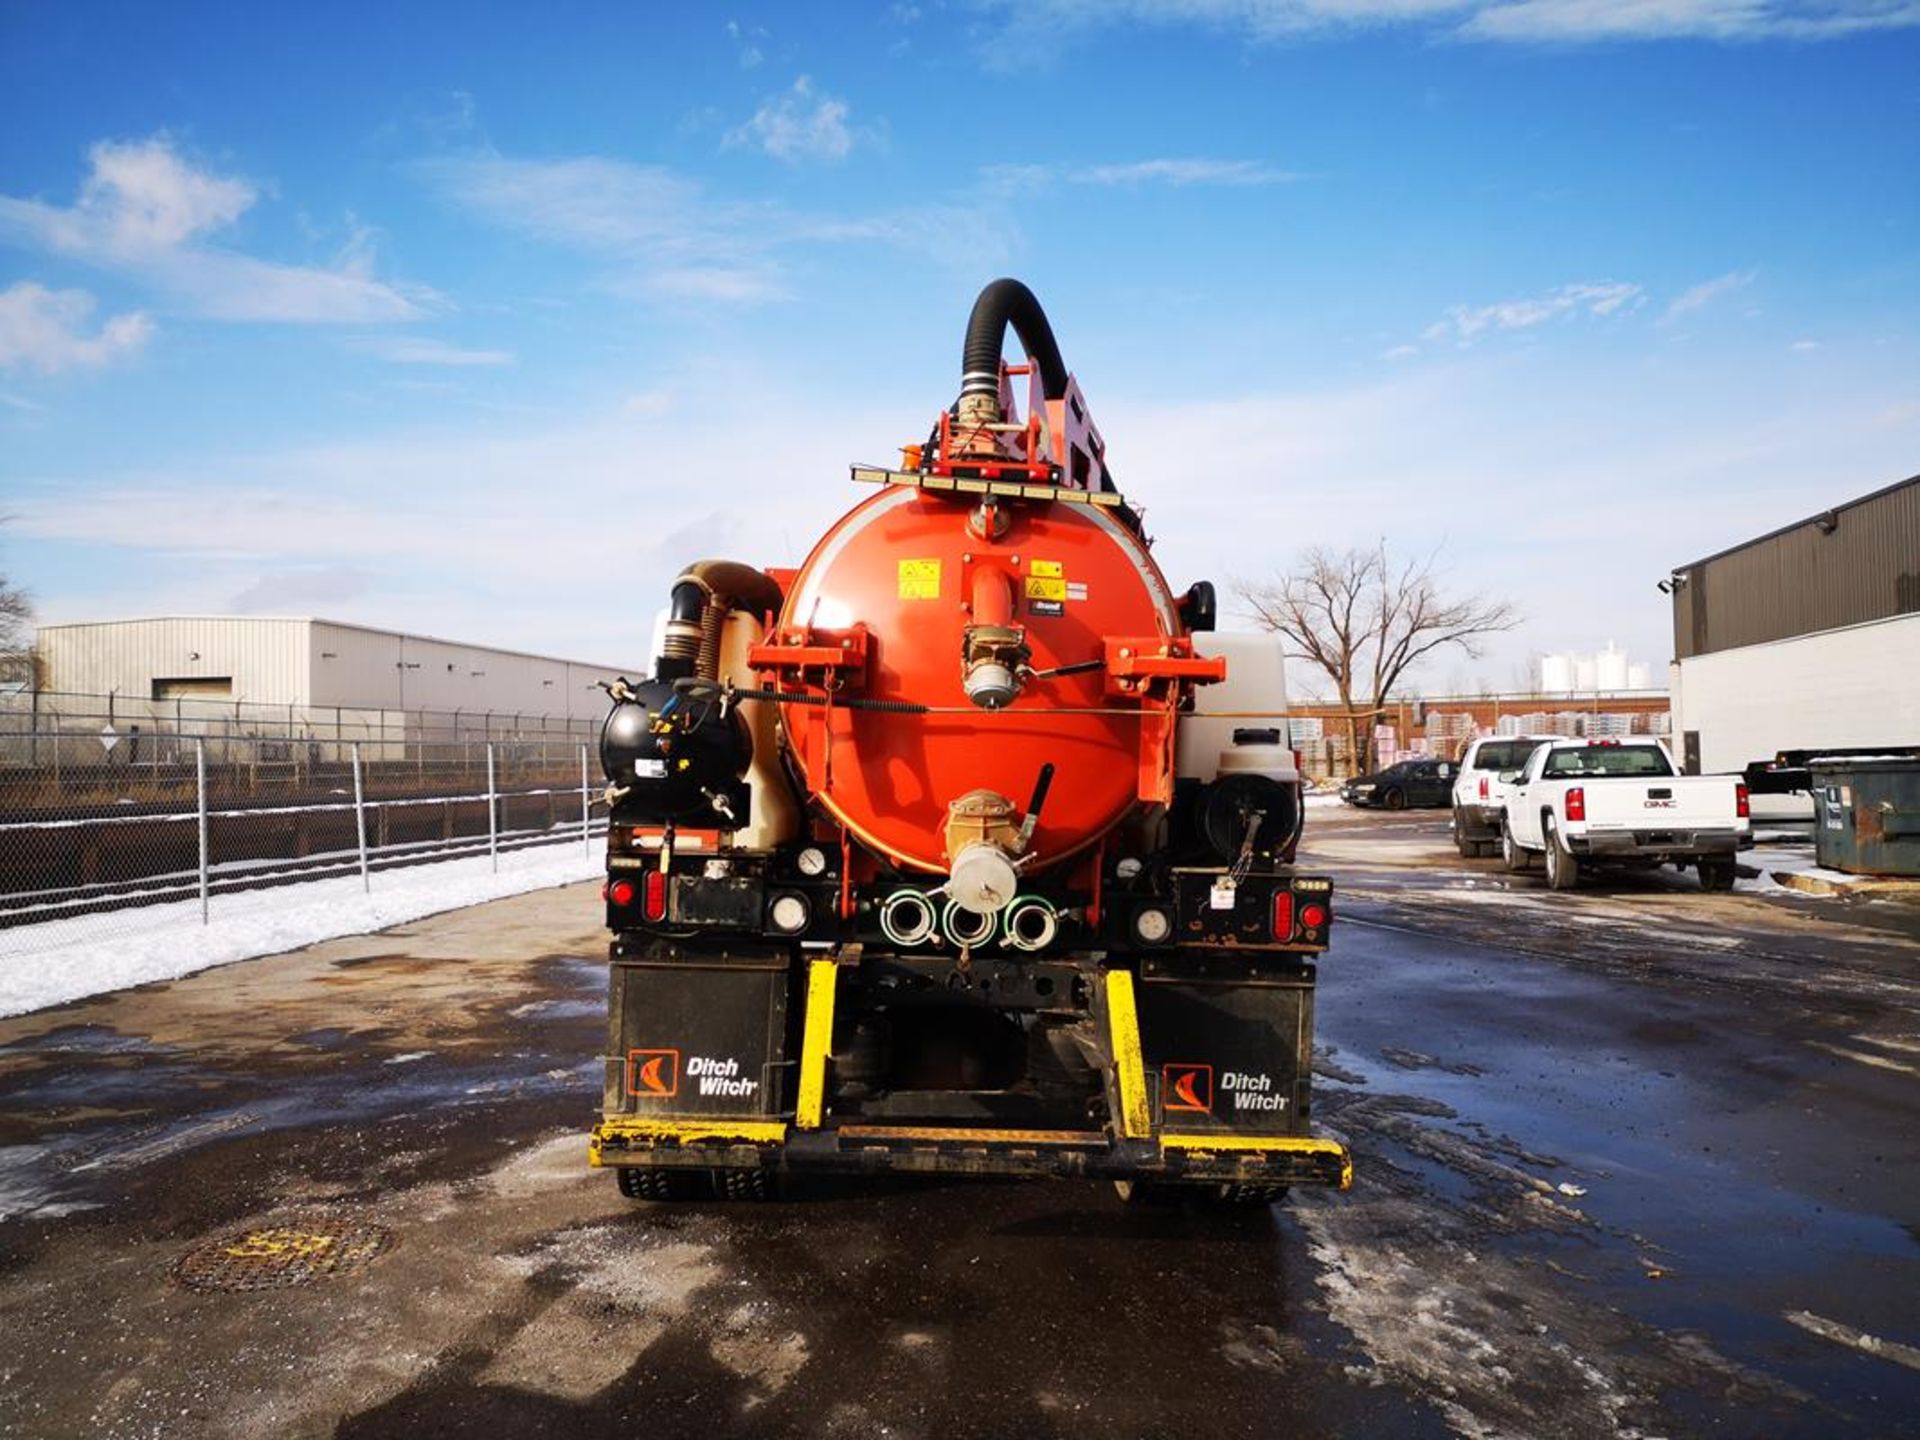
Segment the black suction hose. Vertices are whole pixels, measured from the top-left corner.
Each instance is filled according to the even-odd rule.
[[[1068,376],[1054,335],[1040,304],[1025,284],[1010,278],[996,279],[982,290],[970,314],[963,351],[961,394],[982,392],[998,395],[1000,365],[1006,330],[1011,324],[1030,359],[1038,366],[1045,397],[1057,400],[1064,395]]]

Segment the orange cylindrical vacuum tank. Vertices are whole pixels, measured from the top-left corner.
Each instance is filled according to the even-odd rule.
[[[1019,500],[1004,505],[1005,525],[969,526],[978,498],[902,486],[881,491],[849,512],[818,543],[790,584],[780,621],[782,631],[868,629],[870,658],[864,680],[847,693],[934,706],[934,714],[905,714],[845,707],[783,706],[783,738],[813,796],[861,842],[907,868],[945,873],[948,804],[971,792],[988,788],[1024,808],[1044,763],[1057,769],[1023,868],[1030,876],[1088,848],[1137,806],[1141,723],[1132,701],[1110,699],[1101,670],[1030,680],[1003,710],[979,709],[963,690],[965,635],[974,624],[1023,626],[1034,671],[1099,659],[1108,636],[1146,637],[1184,634],[1169,587],[1139,537],[1116,515],[1094,504]],[[980,615],[978,606],[998,610],[1004,599],[1010,615]]]

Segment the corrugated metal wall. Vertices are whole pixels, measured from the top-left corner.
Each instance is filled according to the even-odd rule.
[[[307,620],[227,617],[169,617],[40,627],[37,643],[45,666],[43,689],[100,696],[116,693],[131,699],[149,699],[155,680],[231,678],[233,701],[308,704]]]
[[[603,666],[320,621],[234,617],[169,617],[41,627],[38,640],[48,691],[148,700],[159,681],[232,679],[226,700],[251,704],[502,714],[556,720],[599,717],[608,703],[595,681],[645,673],[645,665]]]
[[[606,695],[594,682],[624,673],[630,676],[644,673],[645,666],[603,666],[318,621],[313,626],[313,703],[320,705],[374,705],[397,709],[546,716],[554,720],[599,716],[606,709]]]
[[[1920,476],[1831,511],[1821,520],[1811,520],[1681,569],[1687,579],[1674,590],[1674,648],[1678,659],[1920,612]]]

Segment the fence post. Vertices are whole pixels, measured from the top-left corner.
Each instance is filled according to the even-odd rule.
[[[204,740],[196,740],[197,835],[198,839],[198,887],[203,926],[210,923],[209,830],[206,760]]]
[[[580,748],[581,778],[581,809],[583,852],[586,856],[591,857],[589,775],[588,748],[583,744]]]
[[[351,757],[358,858],[364,892],[370,893],[370,877],[366,833],[363,779],[360,742],[353,742]]]
[[[498,811],[495,778],[495,750],[492,742],[486,745],[489,854],[493,870],[497,873],[498,869],[497,839],[498,835]]]

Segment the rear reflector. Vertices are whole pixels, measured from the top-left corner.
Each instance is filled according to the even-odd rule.
[[[1295,930],[1294,897],[1290,890],[1277,890],[1274,896],[1272,923],[1273,936],[1276,940],[1285,941],[1291,939]]]
[[[1328,916],[1326,908],[1318,903],[1309,903],[1300,911],[1300,920],[1303,928],[1311,931],[1323,928],[1327,922]]]
[[[668,876],[660,870],[653,870],[646,875],[643,914],[649,921],[659,921],[665,918]]]
[[[631,904],[635,897],[635,890],[630,881],[620,880],[604,888],[604,897],[614,905],[623,907]]]
[[[1745,783],[1736,781],[1736,814],[1738,818],[1750,818],[1751,814],[1749,789]]]
[[[1584,787],[1573,787],[1567,790],[1565,797],[1565,808],[1566,818],[1570,821],[1585,821],[1586,817]]]

